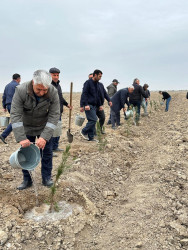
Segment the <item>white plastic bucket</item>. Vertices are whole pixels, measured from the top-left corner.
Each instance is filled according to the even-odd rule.
[[[23,148],[22,147],[18,149],[18,150],[11,154],[10,158],[9,159],[10,165],[14,168],[20,168],[26,170],[30,170],[28,171],[35,169],[38,165],[40,161],[40,151],[38,147],[33,144],[32,143],[29,147]]]
[[[80,115],[76,115],[75,120],[75,124],[79,126],[82,126],[85,119],[86,118]]]
[[[125,112],[126,118],[134,117],[133,116],[133,111],[131,110],[129,110]]]
[[[59,137],[62,133],[62,121],[59,120],[53,134],[53,137]]]
[[[7,127],[9,123],[10,117],[2,116],[0,118],[0,126],[3,127]]]

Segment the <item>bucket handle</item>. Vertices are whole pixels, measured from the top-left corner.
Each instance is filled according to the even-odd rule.
[[[43,158],[43,149],[39,149],[41,152],[41,161]],[[31,142],[31,144],[33,144],[37,146],[38,147],[36,144],[36,142]],[[19,147],[22,148],[22,147],[23,146]]]

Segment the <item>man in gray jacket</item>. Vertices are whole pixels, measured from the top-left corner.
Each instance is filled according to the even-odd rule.
[[[53,185],[53,181],[51,180],[52,164],[52,135],[55,128],[58,122],[60,114],[58,92],[51,84],[52,79],[50,74],[46,71],[42,70],[38,70],[34,72],[32,81],[26,82],[17,87],[12,101],[11,112],[11,120],[12,126],[16,141],[20,143],[22,147],[27,147],[36,140],[36,144],[41,150],[42,159],[41,162],[41,166],[42,182],[44,186],[49,186]],[[23,183],[17,188],[20,190],[30,187],[32,184],[32,180],[30,175],[27,170],[23,170]]]
[[[117,79],[114,79],[111,84],[107,87],[109,97],[111,98],[117,91],[117,86],[119,82]],[[111,113],[108,121],[107,124],[108,125],[112,124],[111,123]]]

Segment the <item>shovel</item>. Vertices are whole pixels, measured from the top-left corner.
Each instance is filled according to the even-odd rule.
[[[69,127],[67,133],[68,142],[71,143],[73,142],[73,136],[70,131],[71,129],[71,117],[72,109],[69,109]],[[72,108],[72,94],[73,84],[71,81],[70,90],[70,105]]]

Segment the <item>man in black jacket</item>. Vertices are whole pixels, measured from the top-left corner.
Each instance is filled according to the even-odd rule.
[[[104,134],[105,134],[105,130],[104,132],[103,127],[105,120],[105,115],[104,110],[100,110],[99,107],[96,109],[96,114],[99,119],[100,129],[101,127],[101,133]],[[83,103],[81,103],[82,99],[82,98],[81,96],[80,103],[80,111],[83,112],[84,112],[84,110]],[[93,73],[90,73],[88,77],[90,79],[94,78],[93,77]],[[96,130],[95,133],[96,135]]]
[[[97,119],[96,110],[102,111],[103,110],[104,98],[108,101],[110,106],[112,106],[112,101],[111,103],[110,98],[104,88],[103,84],[99,82],[102,76],[102,71],[96,69],[93,73],[93,78],[88,80],[84,83],[83,91],[81,97],[80,103],[83,105],[88,122],[84,128],[82,129],[81,134],[83,137],[89,141],[95,141],[94,136],[95,130],[95,126]],[[88,139],[87,137],[88,134]]]
[[[61,121],[61,116],[63,112],[63,106],[65,106],[69,108],[72,108],[66,101],[63,97],[62,90],[60,84],[59,76],[60,72],[60,70],[54,67],[49,70],[49,73],[51,73],[52,79],[52,80],[51,84],[57,89],[59,97],[60,107],[60,119]],[[53,137],[53,151],[56,152],[63,151],[63,149],[61,149],[57,146],[59,146],[59,141],[60,137]],[[56,155],[54,154],[53,154],[54,156]]]
[[[129,96],[129,103],[135,107],[136,109],[136,124],[139,120],[140,116],[140,110],[142,95],[144,98],[148,98],[149,94],[148,96],[148,90],[144,90],[142,86],[140,86],[140,82],[139,79],[135,78],[133,82],[134,90]]]
[[[170,93],[159,91],[159,94],[163,95],[163,98],[161,98],[165,101],[166,99],[166,105],[165,112],[167,112],[169,108],[169,104],[171,100],[171,96],[168,94]]]

